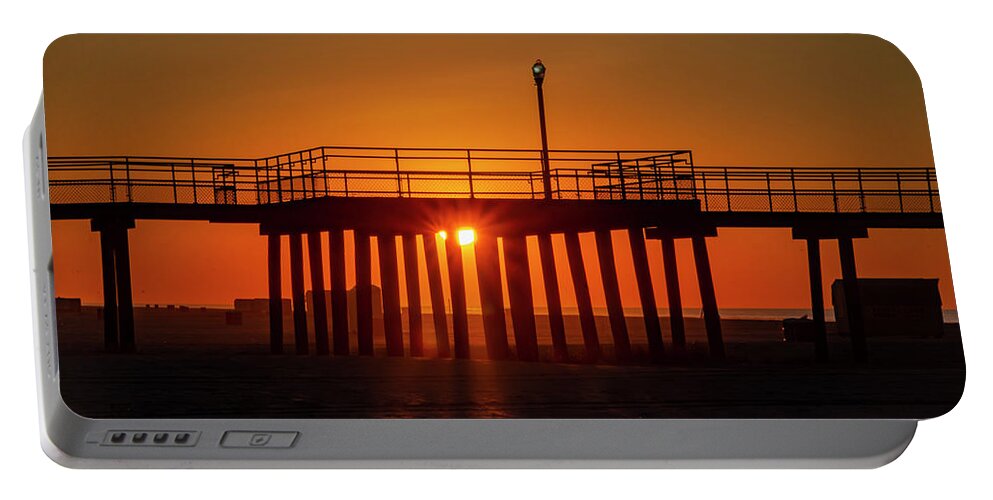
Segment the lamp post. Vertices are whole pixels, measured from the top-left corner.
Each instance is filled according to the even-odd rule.
[[[542,178],[544,189],[544,195],[545,199],[552,199],[549,159],[546,126],[542,86],[546,69],[539,58],[532,66],[532,72],[537,90],[537,95],[540,127],[542,146]]]

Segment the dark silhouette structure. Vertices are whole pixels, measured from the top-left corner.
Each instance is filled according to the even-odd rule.
[[[397,245],[399,236],[409,299],[409,355],[423,356],[418,260],[424,257],[439,356],[470,357],[462,251],[454,238],[458,227],[474,227],[487,354],[492,359],[538,360],[530,266],[538,261],[546,293],[554,360],[568,359],[560,293],[550,235],[563,233],[588,362],[603,358],[590,296],[579,233],[593,232],[607,302],[613,348],[618,361],[629,359],[631,341],[624,321],[610,230],[625,230],[631,243],[640,299],[653,360],[686,349],[674,243],[677,238],[691,240],[711,356],[719,361],[725,352],[707,241],[723,227],[791,227],[794,238],[807,242],[813,318],[819,328],[815,357],[827,360],[819,250],[821,240],[838,240],[849,313],[847,321],[856,360],[867,359],[852,239],[867,237],[870,228],[942,228],[942,221],[933,168],[776,168],[696,166],[690,151],[633,151],[406,149],[320,147],[261,159],[134,157],[54,157],[49,159],[52,219],[88,219],[100,234],[105,306],[105,348],[133,352],[135,345],[128,233],[138,219],[198,220],[219,223],[253,223],[268,240],[271,351],[282,352],[281,238],[288,237],[296,354],[307,354],[311,329],[317,354],[352,355],[348,337],[343,230],[355,231],[358,355],[373,355],[371,240],[377,238],[383,289],[385,339],[389,356],[404,356]],[[648,265],[647,240],[661,240],[672,336],[668,347],[663,340]],[[305,235],[315,299],[312,330],[304,310],[303,236]],[[507,281],[516,352],[510,350],[501,289]],[[439,259],[447,259],[452,322],[450,336]],[[322,274],[325,261],[330,267],[330,340]],[[539,258],[528,258],[527,236],[538,237]],[[435,233],[447,230],[443,257]],[[501,275],[499,246],[502,242],[505,274]],[[321,240],[329,233],[327,255]]]

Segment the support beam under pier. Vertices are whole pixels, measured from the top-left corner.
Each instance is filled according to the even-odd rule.
[[[321,238],[321,232],[311,231],[307,235],[311,282],[315,339],[315,350],[318,355],[326,355],[330,354],[328,325],[323,266],[323,254]]]
[[[586,354],[586,361],[591,362],[596,362],[600,360],[601,354],[587,276],[578,233],[574,232],[567,232],[564,236],[571,275],[574,287]]]
[[[354,245],[355,249],[356,297],[358,347],[359,355],[370,356],[374,355],[373,330],[373,312],[371,274],[371,246],[369,234],[363,231],[355,231]]]
[[[538,234],[539,253],[546,298],[548,319],[553,346],[553,359],[557,362],[563,362],[568,361],[568,353],[557,271],[555,266],[554,251],[550,234],[546,233]]]
[[[383,319],[386,345],[388,356],[401,358],[404,354],[404,349],[402,333],[402,320],[399,291],[399,278],[395,236],[391,234],[379,234],[377,238],[384,312]]]
[[[650,271],[644,234],[642,227],[628,228],[628,233],[641,305],[646,331],[646,335],[652,360],[656,362],[661,362],[664,355],[664,346],[659,318]]]
[[[863,312],[860,293],[852,238],[848,237],[838,238],[839,252],[841,263],[845,301],[845,310],[848,320],[848,329],[852,344],[853,360],[858,363],[865,363],[868,357],[864,326]]]
[[[705,326],[707,333],[708,343],[711,357],[716,360],[723,360],[725,356],[725,348],[721,329],[721,325],[713,279],[705,237],[699,235],[690,237],[691,239],[703,311]]]
[[[345,272],[344,230],[332,229],[329,233],[329,249],[331,284],[331,308],[333,353],[337,356],[344,356],[349,354],[349,326]]]
[[[412,234],[404,234],[402,239],[405,279],[408,307],[409,345],[411,356],[418,357],[423,356],[423,328],[421,296],[418,257],[416,235]]]
[[[674,349],[678,352],[684,352],[686,344],[685,335],[685,325],[682,307],[674,237],[663,236],[660,238],[661,244],[670,323],[671,336]]]
[[[309,348],[305,302],[302,237],[302,233],[290,233],[289,238],[292,305],[294,328],[295,350],[296,354],[308,354]]]
[[[283,354],[283,315],[281,282],[281,236],[277,234],[267,234],[268,252],[267,258],[268,268],[269,315],[270,350],[271,354]]]
[[[456,237],[457,231],[453,230],[446,239],[446,257],[447,261],[451,296],[454,345],[455,357],[461,359],[469,359],[470,352],[464,271],[461,249]]]
[[[422,234],[424,249],[433,321],[437,350],[437,356],[441,358],[447,358],[451,356],[451,348],[448,333],[448,326],[443,287],[443,282],[440,269],[440,258],[438,249],[437,238],[436,234]]]
[[[121,352],[130,353],[136,350],[132,287],[128,229],[134,226],[121,224],[111,230],[114,235],[114,241],[115,271],[116,277],[119,348]]]
[[[119,348],[117,302],[116,267],[114,255],[114,235],[108,230],[100,230],[102,277],[104,306],[103,310],[104,332],[104,342],[105,350],[109,352],[116,352]]]
[[[481,232],[476,237],[475,250],[482,317],[488,358],[492,360],[503,360],[509,358],[509,351],[503,295],[503,287],[500,269],[499,254],[496,236]]]
[[[538,361],[538,349],[534,311],[533,295],[531,285],[529,264],[526,239],[524,235],[503,236],[503,246],[508,285],[508,293],[510,301],[516,348],[518,359],[522,361]]]
[[[611,234],[609,230],[597,230],[595,235],[601,278],[606,300],[616,359],[621,362],[630,360],[631,352],[629,336],[623,311],[615,262]]]
[[[828,362],[828,349],[826,333],[824,301],[820,251],[820,240],[815,238],[806,239],[812,315],[815,331],[815,354],[817,362]]]

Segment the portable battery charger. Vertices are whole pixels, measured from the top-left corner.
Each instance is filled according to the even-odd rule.
[[[72,467],[875,467],[894,459],[908,446],[919,420],[940,416],[956,405],[964,386],[965,366],[921,83],[909,61],[886,40],[860,35],[73,35],[55,40],[44,57],[44,95],[24,140],[43,449],[55,462]]]

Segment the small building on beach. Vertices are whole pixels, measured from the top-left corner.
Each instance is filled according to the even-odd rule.
[[[862,308],[865,333],[867,337],[894,336],[923,337],[940,337],[944,330],[944,324],[941,299],[938,287],[938,279],[857,279]],[[836,318],[838,333],[845,335],[849,334],[848,321],[848,308],[846,304],[843,281],[839,279],[833,282],[831,288],[831,296]]]

